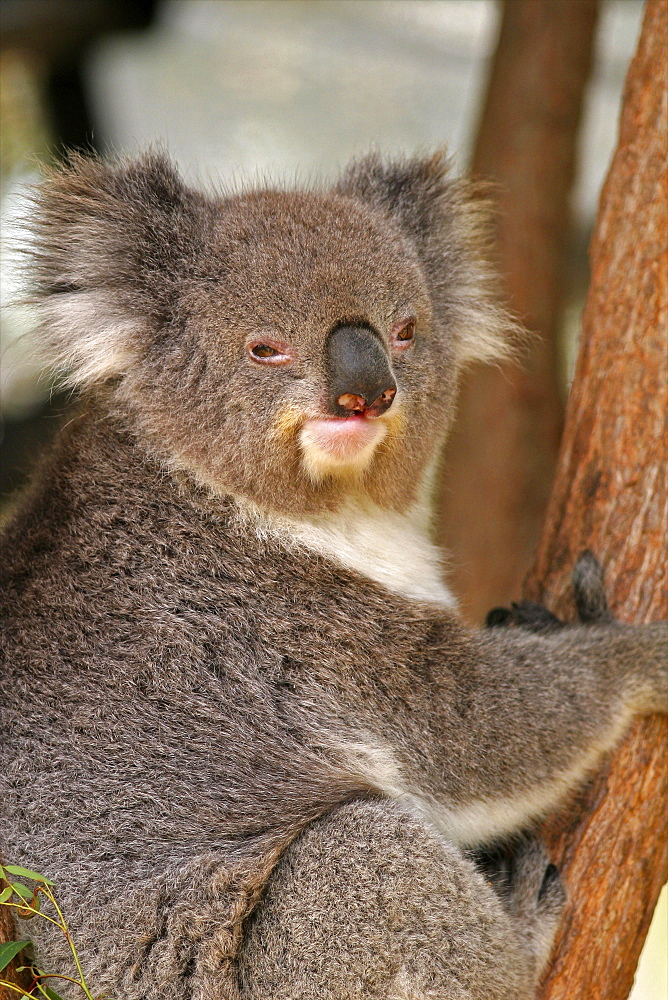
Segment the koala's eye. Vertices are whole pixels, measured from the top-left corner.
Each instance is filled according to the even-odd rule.
[[[277,356],[278,352],[273,348],[265,344],[259,344],[250,349],[254,357],[264,359]]]
[[[289,351],[285,345],[274,342],[258,341],[252,341],[247,347],[249,355],[253,361],[263,364],[268,364],[277,365],[289,363],[293,359]]]
[[[414,318],[410,318],[397,323],[392,329],[390,337],[393,347],[402,350],[411,346],[415,340],[416,322]]]

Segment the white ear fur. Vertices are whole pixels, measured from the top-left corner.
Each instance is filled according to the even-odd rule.
[[[480,263],[471,268],[470,275],[458,283],[458,303],[453,307],[453,334],[456,340],[457,360],[462,367],[475,363],[498,363],[516,358],[520,347],[528,335],[502,306],[493,301],[494,292],[490,287],[494,279],[484,265]]]
[[[141,318],[129,318],[117,305],[111,292],[101,290],[64,292],[51,297],[39,307],[45,334],[45,361],[58,371],[60,384],[71,387],[87,385],[126,373],[136,356],[136,350],[131,346],[139,341],[137,335],[142,329]]]
[[[449,297],[452,314],[452,327],[457,346],[457,359],[462,368],[472,363],[497,363],[515,359],[529,335],[500,302],[499,276],[487,259],[489,244],[489,207],[465,181],[455,182],[453,193],[455,209],[451,222],[455,243],[462,248],[462,260],[451,278],[456,289]]]
[[[31,196],[32,209],[27,218],[26,262],[27,300],[36,305],[41,323],[40,338],[44,359],[58,370],[64,385],[84,385],[125,374],[150,342],[156,323],[157,302],[164,291],[163,276],[177,269],[184,244],[189,250],[200,221],[194,206],[199,204],[198,198],[186,190],[174,168],[162,154],[148,153],[136,160],[105,161],[72,153],[66,166],[45,170],[44,177]]]

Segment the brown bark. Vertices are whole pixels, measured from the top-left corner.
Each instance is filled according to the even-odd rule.
[[[511,308],[536,333],[523,366],[507,365],[501,369],[478,365],[464,381],[457,424],[446,449],[441,507],[441,541],[454,560],[451,580],[465,616],[479,621],[490,607],[517,597],[537,544],[551,488],[563,419],[557,345],[563,302],[565,261],[570,235],[570,196],[575,170],[575,152],[583,92],[589,74],[598,0],[505,0],[498,44],[492,68],[472,166],[473,173],[498,182],[499,209],[496,232],[500,271],[504,276]]]
[[[591,251],[592,281],[586,307],[578,367],[568,405],[564,438],[543,538],[524,592],[566,615],[572,614],[568,573],[580,551],[589,546],[604,564],[612,610],[621,620],[639,623],[668,617],[665,558],[666,529],[668,525],[665,422],[668,409],[668,256],[666,250],[668,214],[668,123],[665,104],[668,91],[668,2],[648,0],[641,40],[627,78],[619,143],[603,192]],[[541,996],[544,1000],[620,1000],[627,996],[659,891],[668,874],[668,844],[666,718],[639,720],[626,742],[584,794],[577,809],[550,822],[546,828],[551,850],[566,879],[570,900],[550,973]]]

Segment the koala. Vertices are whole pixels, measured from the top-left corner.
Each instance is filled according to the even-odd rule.
[[[529,1000],[545,965],[564,896],[558,875],[535,838],[511,839],[559,804],[619,739],[634,714],[668,710],[666,625],[631,628],[610,620],[596,563],[587,556],[576,569],[575,584],[584,623],[566,625],[533,608],[515,611],[517,627],[470,630],[461,622],[430,535],[430,488],[441,447],[453,418],[459,374],[468,363],[506,357],[516,336],[483,257],[484,213],[468,181],[453,178],[442,154],[386,161],[374,153],[353,163],[334,186],[207,195],[188,188],[164,154],[151,152],[136,160],[73,159],[48,175],[36,193],[27,260],[33,298],[41,310],[43,347],[78,399],[5,531],[0,571],[3,624],[1,829],[3,856],[54,878],[91,986],[120,1000]],[[69,973],[66,942],[33,920],[39,964]],[[495,613],[491,624],[508,624],[509,613]]]

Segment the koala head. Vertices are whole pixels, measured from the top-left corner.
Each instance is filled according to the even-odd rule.
[[[85,389],[101,384],[101,394],[130,427],[140,443],[169,468],[183,470],[217,492],[243,497],[268,509],[294,513],[331,509],[357,493],[389,509],[409,508],[452,420],[458,374],[467,362],[504,357],[514,325],[495,301],[493,282],[481,252],[481,210],[465,182],[450,180],[442,155],[386,163],[373,154],[351,165],[333,189],[244,191],[233,196],[207,196],[188,189],[164,155],[149,154],[137,160],[112,163],[76,157],[65,167],[49,174],[37,192],[30,259],[32,290],[42,312],[44,340],[69,383]]]

